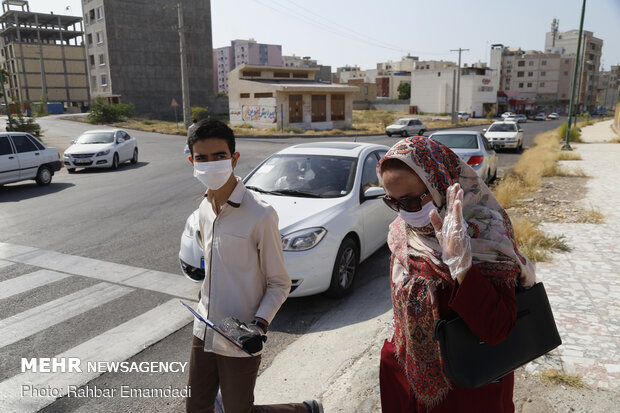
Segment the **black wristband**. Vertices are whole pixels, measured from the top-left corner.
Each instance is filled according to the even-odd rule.
[[[268,326],[264,323],[258,320],[253,320],[251,323],[251,325],[255,325],[261,328],[263,332],[263,334],[266,334],[268,329]]]

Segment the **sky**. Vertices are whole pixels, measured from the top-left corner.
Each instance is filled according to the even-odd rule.
[[[520,47],[525,50],[540,50],[544,48],[545,33],[549,31],[553,18],[559,19],[559,31],[566,31],[579,28],[582,0],[494,0],[459,0],[381,0],[377,1],[363,0],[211,0],[213,48],[230,45],[230,40],[254,38],[259,43],[280,44],[284,55],[309,56],[320,64],[332,65],[332,71],[341,66],[356,65],[364,69],[376,68],[376,63],[399,59],[409,54],[424,60],[458,60],[458,53],[450,50],[461,48],[470,50],[462,53],[462,63],[487,62],[491,44]],[[620,63],[620,0],[588,0],[583,27],[604,41],[602,63],[605,70],[611,65]],[[31,11],[50,12],[81,16],[81,0],[29,0]]]

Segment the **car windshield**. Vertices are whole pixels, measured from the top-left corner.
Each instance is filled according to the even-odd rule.
[[[276,154],[267,159],[260,167],[245,180],[245,186],[254,191],[276,195],[302,197],[323,198],[340,197],[349,193],[353,186],[357,161],[357,158],[312,155],[280,155]]]
[[[473,134],[435,134],[431,136],[431,139],[440,142],[446,146],[452,149],[479,149],[478,143],[477,136]]]
[[[512,132],[516,131],[516,125],[508,123],[504,123],[504,124],[492,124],[488,130],[490,132]]]
[[[394,124],[399,125],[407,125],[409,121],[408,119],[401,119],[399,120]]]
[[[76,143],[81,144],[91,144],[110,143],[114,143],[114,132],[95,132],[93,133],[86,133],[77,138]]]

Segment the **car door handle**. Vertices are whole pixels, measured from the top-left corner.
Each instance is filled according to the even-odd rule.
[[[39,155],[38,151],[37,153],[35,153],[36,156],[40,156]]]
[[[10,157],[7,158],[9,159],[15,159],[15,157],[14,156],[10,156]]]

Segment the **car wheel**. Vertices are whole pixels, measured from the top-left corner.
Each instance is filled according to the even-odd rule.
[[[75,173],[75,168],[67,168],[68,173],[72,174]]]
[[[523,150],[523,142],[522,139],[519,143],[517,150],[518,152],[522,152]]]
[[[119,158],[117,153],[115,153],[113,157],[112,164],[111,163],[111,168],[112,170],[116,170],[118,168],[119,164]]]
[[[132,164],[136,164],[138,161],[138,148],[135,148],[133,154],[133,158],[132,156],[131,162]]]
[[[39,186],[46,186],[50,184],[52,179],[52,172],[48,166],[44,165],[43,165],[39,167],[35,180],[36,182]]]
[[[409,135],[408,134],[407,131],[402,131],[401,134],[402,137],[405,138]]]
[[[423,135],[425,132],[424,128],[423,130],[422,128],[419,132],[419,136],[423,136]]]
[[[332,274],[331,284],[327,292],[328,295],[335,298],[341,298],[345,296],[351,291],[359,262],[359,250],[356,243],[350,238],[346,238],[342,243],[338,251]]]
[[[393,135],[390,133],[386,133],[387,136],[390,137]]]

